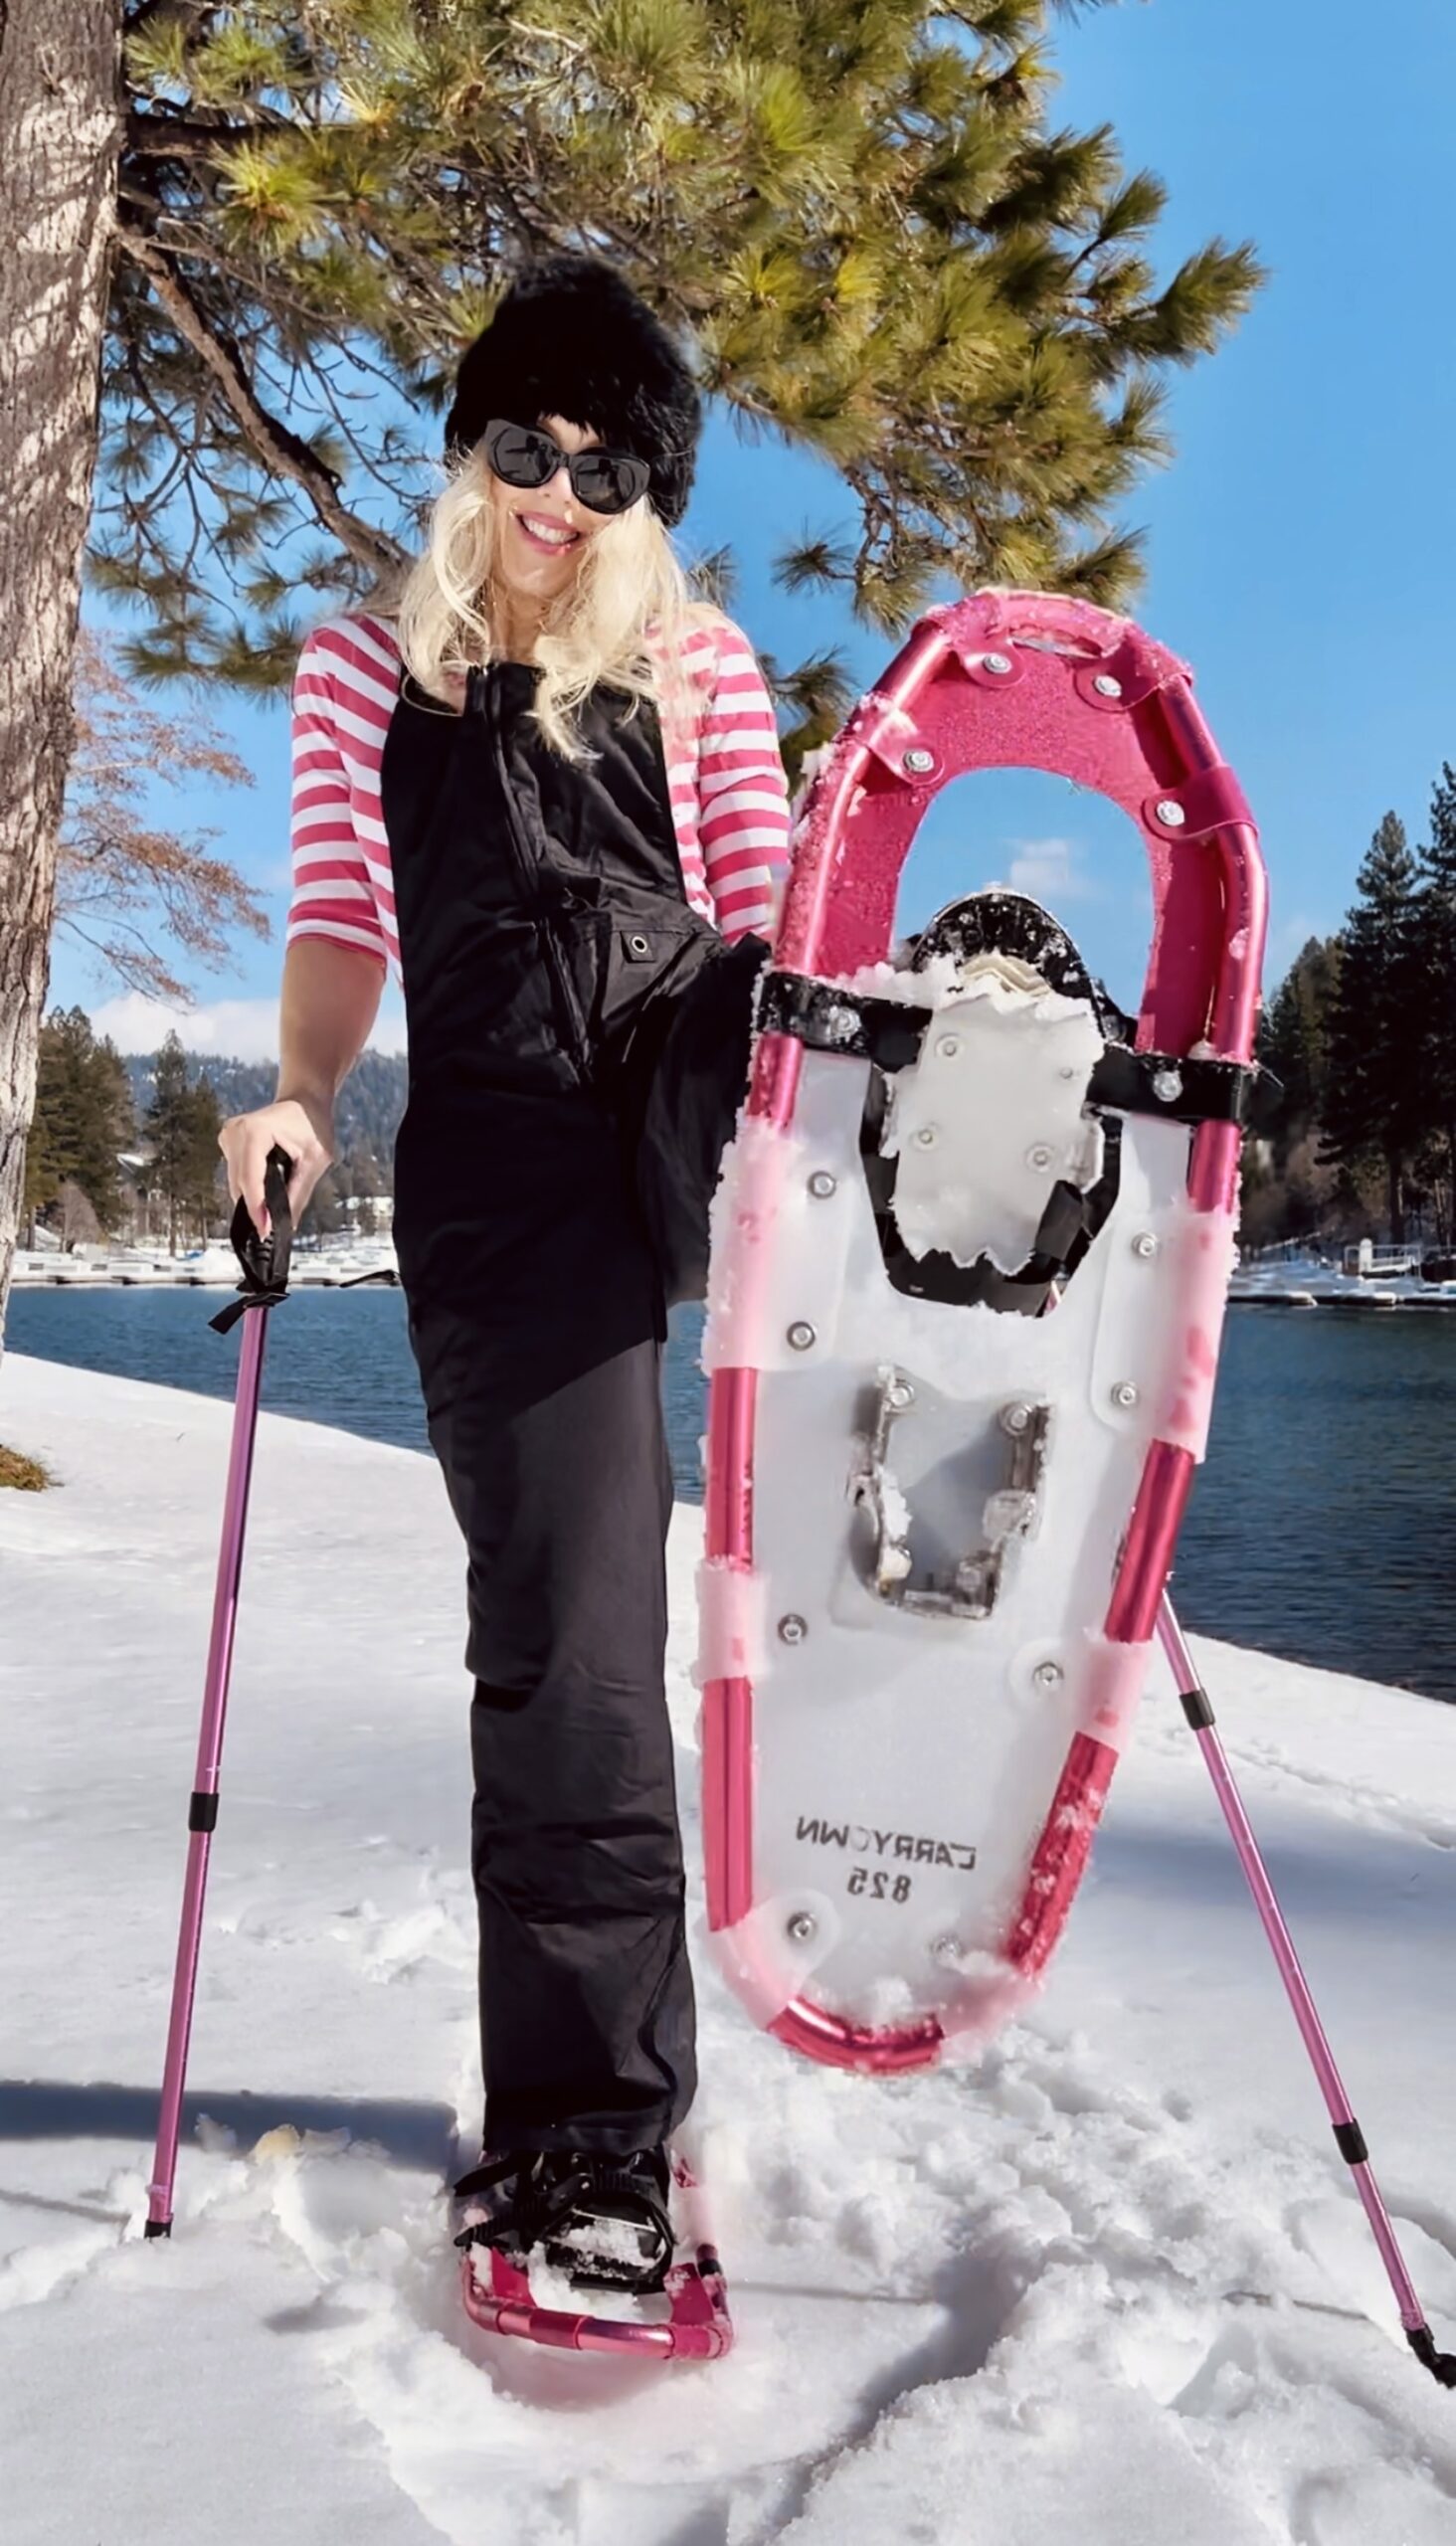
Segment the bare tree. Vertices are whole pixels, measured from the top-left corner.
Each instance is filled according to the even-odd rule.
[[[81,1243],[92,1243],[100,1238],[102,1232],[98,1216],[89,1194],[76,1182],[69,1181],[62,1185],[59,1197],[59,1237],[63,1251],[70,1253]]]
[[[175,788],[198,775],[228,786],[253,785],[252,772],[197,709],[169,718],[143,702],[117,670],[102,640],[85,627],[78,637],[75,688],[75,749],[68,783],[57,891],[57,926],[91,950],[123,986],[185,1003],[192,995],[176,964],[179,955],[190,964],[217,970],[236,958],[239,930],[267,938],[270,924],[259,900],[234,865],[210,852],[215,828],[180,831],[146,822],[143,800],[158,783]]]

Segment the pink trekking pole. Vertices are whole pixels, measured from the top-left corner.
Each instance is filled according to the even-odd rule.
[[[209,1324],[223,1333],[244,1319],[221,1542],[195,1777],[188,1812],[189,1839],[156,2146],[144,2236],[149,2239],[169,2236],[180,2119],[191,2029],[211,1836],[216,1825],[222,1748],[268,1314],[285,1295],[292,1230],[286,1187],[292,1161],[276,1146],[269,1156],[265,1187],[271,1234],[262,1238],[240,1200],[230,1234],[242,1268],[239,1296]]]
[[[1186,1719],[1200,1746],[1243,1871],[1263,1924],[1329,2111],[1338,2148],[1349,2165],[1398,2304],[1401,2323],[1413,2354],[1444,2387],[1456,2388],[1456,2355],[1439,2353],[1399,2248],[1391,2222],[1369,2164],[1368,2154],[1215,1726],[1211,1704],[1200,1685],[1171,1601],[1165,1594],[1159,1616],[1159,1635],[1174,1673]]]

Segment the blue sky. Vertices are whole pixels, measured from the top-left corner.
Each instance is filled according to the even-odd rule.
[[[1371,830],[1389,806],[1419,837],[1432,781],[1456,747],[1456,476],[1450,453],[1456,306],[1449,126],[1456,90],[1456,9],[1450,0],[1405,0],[1381,19],[1341,0],[1128,0],[1061,30],[1055,121],[1114,124],[1129,167],[1153,166],[1171,189],[1159,252],[1169,265],[1211,234],[1253,238],[1273,277],[1232,342],[1170,385],[1177,459],[1134,491],[1123,518],[1147,529],[1149,576],[1136,615],[1194,666],[1204,714],[1243,782],[1262,828],[1273,888],[1269,987],[1308,934],[1338,926]],[[1140,844],[1121,815],[1052,780],[1011,775],[963,780],[934,807],[906,866],[899,918],[909,928],[958,890],[1009,876],[1043,888],[1122,999],[1141,981],[1148,907]],[[851,517],[833,471],[770,444],[741,444],[725,418],[710,418],[683,541],[690,550],[732,543],[742,572],[735,612],[755,641],[790,662],[826,640],[840,644],[866,687],[894,650],[821,598],[786,598],[769,581],[771,555],[803,526],[831,531]],[[279,924],[273,947],[247,942],[231,975],[198,977],[199,1015],[184,1039],[216,1049],[267,1048],[286,898],[286,717],[229,700],[219,715],[258,775],[250,792],[190,800],[189,813],[220,825],[226,850],[267,893]],[[125,1045],[155,1040],[77,952],[59,943],[51,997],[96,1009]]]

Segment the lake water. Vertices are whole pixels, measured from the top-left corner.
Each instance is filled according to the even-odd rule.
[[[1209,1450],[1183,1533],[1175,1588],[1183,1622],[1192,1630],[1456,1702],[1456,1316],[1268,1311],[1230,1312]],[[264,1399],[270,1407],[414,1448],[427,1446],[399,1293],[368,1289],[347,1294],[297,1292],[271,1322]],[[9,1304],[8,1341],[19,1353],[226,1396],[233,1393],[238,1339],[209,1331],[220,1292],[107,1288],[85,1294],[19,1289]],[[678,1497],[701,1502],[698,1441],[705,1428],[705,1383],[696,1365],[702,1310],[674,1311],[663,1389]]]

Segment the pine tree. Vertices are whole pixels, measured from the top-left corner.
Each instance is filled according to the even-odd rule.
[[[176,1254],[179,1226],[189,1212],[200,1216],[204,1236],[216,1189],[220,1116],[216,1096],[205,1080],[193,1081],[185,1052],[175,1032],[169,1035],[156,1057],[152,1098],[145,1117],[145,1128],[152,1151],[151,1176],[153,1189],[165,1199],[168,1209],[169,1251]]]
[[[217,1215],[223,1171],[218,1139],[222,1117],[215,1091],[201,1075],[190,1091],[190,1142],[185,1199],[190,1210],[196,1214],[199,1234],[205,1242],[209,1233],[209,1223]]]
[[[1383,1162],[1391,1242],[1404,1243],[1403,1171],[1422,1133],[1419,1056],[1413,1038],[1419,971],[1417,869],[1407,847],[1404,826],[1392,811],[1381,819],[1357,879],[1358,901],[1347,916],[1342,936],[1338,984],[1330,1018],[1327,1080],[1323,1102],[1324,1159],[1354,1167],[1374,1157]]]
[[[1309,938],[1262,1015],[1259,1032],[1258,1057],[1279,1081],[1282,1092],[1269,1130],[1281,1170],[1289,1150],[1321,1116],[1327,1072],[1329,1021],[1339,970],[1339,942]]]
[[[1456,1230],[1456,771],[1446,762],[1431,799],[1429,839],[1417,851],[1419,878],[1417,1002],[1418,1006],[1418,1067],[1426,1095],[1426,1118],[1432,1149],[1440,1160],[1445,1187],[1445,1222],[1449,1243]]]
[[[1113,131],[1052,127],[1054,0],[14,0],[0,15],[0,236],[23,247],[0,264],[0,342],[43,347],[0,420],[0,651],[12,671],[0,783],[0,979],[16,991],[0,1017],[0,1296],[8,1268],[45,991],[84,523],[97,485],[93,578],[144,614],[124,658],[138,678],[192,676],[274,689],[288,677],[303,623],[374,590],[416,547],[453,367],[523,256],[560,245],[609,254],[687,342],[700,382],[750,437],[777,437],[828,460],[852,498],[858,531],[804,529],[778,561],[782,584],[835,589],[866,628],[898,636],[930,599],[988,581],[1043,585],[1115,604],[1135,588],[1140,552],[1117,510],[1145,467],[1167,455],[1162,383],[1223,340],[1261,279],[1251,248],[1210,240],[1169,272],[1157,253],[1166,192],[1154,174],[1123,168]],[[846,666],[832,653],[779,676],[788,768],[832,732],[848,699]],[[731,583],[731,558],[703,561],[705,589]]]
[[[275,685],[292,667],[300,609],[365,593],[409,548],[451,368],[521,257],[557,245],[603,249],[694,342],[700,378],[747,433],[813,449],[840,471],[859,509],[858,541],[806,529],[780,559],[783,582],[837,587],[868,627],[899,635],[944,581],[1039,584],[1119,601],[1138,580],[1138,541],[1114,527],[1112,509],[1148,463],[1166,456],[1160,379],[1216,346],[1261,278],[1252,250],[1209,241],[1161,280],[1152,251],[1167,197],[1154,174],[1124,170],[1113,133],[1050,127],[1052,0],[965,0],[952,12],[922,0],[617,0],[600,8],[572,0],[462,0],[426,12],[408,0],[343,0],[302,16],[283,0],[152,10],[137,0],[126,57],[131,103],[105,378],[108,433],[98,573],[148,613],[131,659],[146,674],[208,667],[249,685]],[[785,675],[786,702],[812,727],[836,670],[832,659]],[[192,504],[225,534],[221,557],[191,537]]]
[[[85,1010],[54,1011],[43,1026],[39,1043],[37,1104],[28,1147],[24,1206],[29,1215],[52,1215],[68,1184],[84,1194],[100,1228],[110,1230],[118,1218],[120,1202],[118,1156],[134,1133],[128,1073],[108,1039],[97,1040]]]

